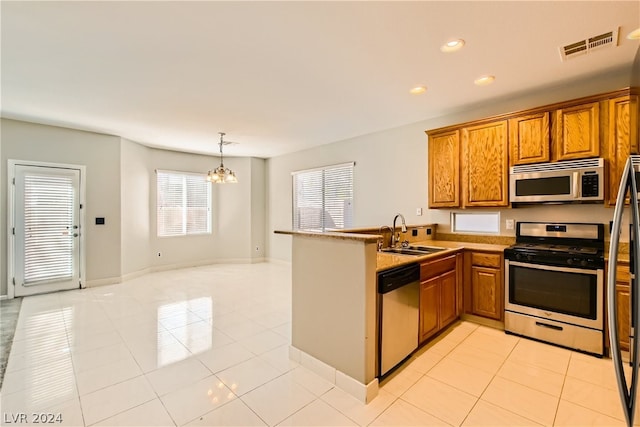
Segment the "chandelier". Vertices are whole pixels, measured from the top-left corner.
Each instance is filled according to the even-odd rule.
[[[214,183],[237,183],[238,181],[235,173],[228,168],[225,168],[223,162],[223,145],[231,144],[231,142],[226,141],[222,140],[225,134],[224,132],[219,132],[220,136],[220,140],[219,144],[220,150],[220,156],[221,162],[220,166],[213,170],[208,171],[207,180]]]

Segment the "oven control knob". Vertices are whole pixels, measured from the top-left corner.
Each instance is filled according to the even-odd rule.
[[[515,255],[516,260],[521,260],[522,256],[522,255],[518,253],[518,254]]]
[[[533,256],[531,255],[527,255],[527,257],[526,257],[528,261],[533,261]]]
[[[587,266],[588,264],[587,260],[581,260],[580,263],[581,266]]]
[[[570,258],[568,259],[567,260],[567,264],[572,265],[574,262],[574,260]]]

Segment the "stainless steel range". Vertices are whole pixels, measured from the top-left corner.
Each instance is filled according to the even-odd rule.
[[[512,333],[602,356],[604,345],[604,302],[604,224],[549,223],[519,222],[517,226],[516,244],[504,250],[505,264],[505,331]]]

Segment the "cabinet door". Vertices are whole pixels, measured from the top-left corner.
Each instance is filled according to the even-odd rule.
[[[534,114],[513,118],[509,120],[509,157],[511,165],[518,165],[550,161],[549,118],[549,112]]]
[[[452,322],[458,317],[457,302],[457,271],[453,270],[441,276],[440,277],[440,330]]]
[[[502,299],[501,274],[499,269],[476,266],[471,266],[471,273],[472,312],[473,314],[498,320],[502,319]]]
[[[441,134],[429,135],[428,153],[429,161],[428,165],[429,169],[428,175],[429,199],[429,208],[446,207],[456,207],[460,206],[459,199],[459,132],[458,130]]]
[[[462,202],[463,207],[480,206],[508,206],[508,193],[507,189],[508,175],[507,122],[507,120],[463,128],[462,145],[463,154],[462,171],[463,180],[462,187],[463,196]]]
[[[556,110],[554,128],[555,128],[554,139],[554,143],[556,150],[556,159],[560,160],[579,159],[599,156],[599,102],[560,109]]]
[[[638,96],[625,96],[609,100],[609,113],[606,132],[609,163],[609,184],[607,190],[606,201],[608,205],[615,205],[616,200],[623,169],[628,156],[638,152]]]
[[[629,341],[630,329],[630,300],[629,285],[618,282],[616,284],[616,296],[618,305],[617,308],[618,330],[620,346],[622,350],[629,351],[630,339]]]
[[[436,277],[421,283],[420,288],[420,314],[419,318],[420,324],[419,330],[420,342],[422,342],[439,331],[439,324],[438,320],[439,316],[439,277]]]

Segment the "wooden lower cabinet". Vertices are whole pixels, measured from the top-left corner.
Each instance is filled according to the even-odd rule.
[[[457,302],[457,272],[454,270],[441,276],[440,287],[440,323],[443,327],[453,322],[458,317]]]
[[[422,342],[439,331],[439,308],[440,282],[438,277],[420,283],[420,314],[419,337],[419,341]]]
[[[471,266],[471,281],[472,303],[472,314],[494,319],[501,320],[502,314],[502,305],[500,302],[502,297],[501,286],[502,281],[500,277],[501,273],[500,269],[476,266]]]
[[[457,319],[458,315],[458,285],[457,256],[453,255],[438,260],[421,263],[420,310],[419,339],[420,344],[437,333]]]
[[[630,339],[629,341],[630,329],[630,299],[629,285],[618,282],[616,284],[616,295],[618,304],[617,311],[619,344],[622,350],[629,351]]]
[[[625,262],[619,262],[617,267],[616,282],[617,314],[619,343],[622,350],[628,351],[630,343],[629,337],[630,333],[630,282],[629,265]]]
[[[492,319],[502,321],[504,316],[504,267],[503,254],[499,252],[493,253],[489,252],[467,251],[465,254],[465,277],[464,282],[465,304],[465,312],[474,315]]]

